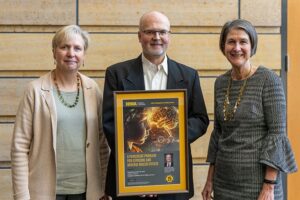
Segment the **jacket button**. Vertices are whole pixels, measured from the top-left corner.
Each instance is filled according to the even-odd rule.
[[[91,143],[87,143],[86,146],[88,148],[90,144]]]

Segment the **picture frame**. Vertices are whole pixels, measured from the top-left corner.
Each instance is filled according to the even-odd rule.
[[[175,89],[173,90],[145,91],[115,91],[114,95],[115,127],[116,133],[115,137],[116,141],[115,149],[116,153],[116,186],[117,196],[125,196],[155,194],[183,193],[188,192],[188,175],[187,134],[187,126],[186,89]]]

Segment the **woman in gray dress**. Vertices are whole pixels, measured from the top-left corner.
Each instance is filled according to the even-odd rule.
[[[248,21],[239,19],[225,23],[220,36],[220,49],[230,63],[232,68],[224,74],[217,78],[215,85],[215,117],[214,128],[210,140],[207,160],[210,164],[207,180],[204,188],[202,194],[204,200],[208,200],[212,199],[219,200],[278,200],[284,198],[282,182],[282,173],[289,173],[297,171],[297,167],[294,158],[286,133],[286,101],[281,80],[275,73],[263,66],[255,66],[251,64],[250,58],[255,54],[257,45],[257,34],[254,27]]]

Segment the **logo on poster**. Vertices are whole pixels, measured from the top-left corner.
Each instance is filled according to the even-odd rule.
[[[166,175],[166,180],[168,183],[172,183],[174,179],[172,175],[168,175],[167,177]]]

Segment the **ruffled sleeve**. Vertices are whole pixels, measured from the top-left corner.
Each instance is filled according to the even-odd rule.
[[[294,156],[288,139],[285,135],[268,135],[265,139],[265,141],[262,147],[262,150],[260,158],[260,162],[276,169],[283,172],[288,173],[296,172],[297,170],[297,166],[295,162]]]
[[[265,120],[268,129],[268,133],[264,139],[261,150],[259,162],[279,170],[288,173],[297,172],[297,167],[291,147],[288,139],[286,133],[286,102],[282,84],[280,79],[275,73],[270,71],[266,71],[265,83],[263,91],[263,103]]]

